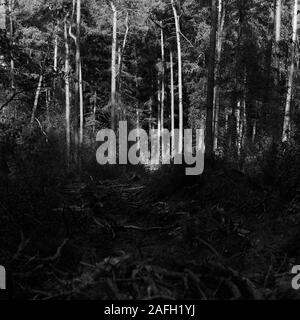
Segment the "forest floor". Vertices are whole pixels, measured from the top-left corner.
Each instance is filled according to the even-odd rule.
[[[130,177],[104,181],[90,177],[84,182],[72,179],[61,187],[61,205],[51,210],[58,224],[63,226],[63,232],[57,231],[61,240],[52,243],[52,254],[47,258],[25,254],[26,239],[22,238],[16,257],[23,263],[22,272],[13,276],[19,276],[18,291],[22,288],[22,295],[32,299],[145,299],[149,300],[162,299],[169,300],[184,299],[295,299],[300,297],[291,287],[292,276],[290,270],[300,259],[299,210],[294,208],[295,204],[284,204],[275,190],[262,187],[238,171],[218,169],[203,176],[196,181],[185,183],[180,187],[160,174],[149,180],[135,173]],[[31,267],[24,273],[24,264]],[[168,185],[171,192],[165,192]]]

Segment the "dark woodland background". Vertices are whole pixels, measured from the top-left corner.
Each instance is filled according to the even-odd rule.
[[[300,263],[300,148],[298,6],[297,0],[61,0],[8,0],[0,5],[0,261],[8,272],[10,297],[14,299],[42,299],[49,300],[82,299],[210,299],[297,299],[300,294],[291,287],[291,267]],[[154,169],[147,166],[99,166],[96,161],[96,133],[103,128],[115,128],[119,120],[127,120],[130,128],[206,128],[206,161],[203,176],[187,177],[182,166],[160,166]]]

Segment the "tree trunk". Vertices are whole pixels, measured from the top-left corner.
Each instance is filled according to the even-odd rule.
[[[80,112],[80,128],[79,135],[80,139],[79,140],[80,144],[80,148],[82,148],[83,144],[84,132],[84,106],[83,89],[82,70],[82,63],[80,58],[79,67],[79,94]]]
[[[148,123],[149,133],[151,132],[152,128],[152,115],[153,117],[152,112],[152,105],[153,101],[151,97],[151,101],[149,107],[149,119]]]
[[[171,143],[172,157],[174,156],[175,148],[175,105],[174,86],[174,73],[173,58],[173,54],[171,50],[170,53],[170,72],[171,90]]]
[[[244,87],[244,90],[242,102],[242,119],[241,138],[242,142],[241,144],[242,148],[244,148],[246,143],[247,133],[248,128],[247,121],[247,81],[247,73],[245,69]]]
[[[115,131],[116,119],[115,120],[116,106],[116,64],[117,44],[117,11],[115,6],[113,2],[111,2],[111,6],[113,13],[113,32],[112,43],[111,70],[111,129]]]
[[[222,0],[217,0],[219,1],[218,6],[218,22],[217,43],[217,47],[216,70],[216,76],[217,80],[215,85],[214,94],[214,150],[215,152],[218,147],[218,141],[219,121],[220,99],[220,66],[222,49],[223,41],[223,37],[225,18],[225,9],[224,9]]]
[[[207,105],[206,126],[205,147],[206,155],[209,159],[213,157],[213,119],[214,97],[215,70],[215,66],[216,40],[217,18],[217,4],[216,0],[212,0],[211,26],[210,43],[209,57],[208,72],[207,98]]]
[[[140,133],[140,115],[139,106],[137,103],[136,114],[136,124],[138,135],[139,137]],[[138,138],[138,142],[137,147],[140,153],[140,138]]]
[[[226,135],[228,133],[229,125],[229,114],[230,113],[226,112],[225,117],[225,129]]]
[[[161,21],[161,60],[162,64],[161,83],[162,88],[161,91],[161,131],[163,134],[164,126],[164,113],[165,95],[165,59],[164,40],[164,36],[163,25]]]
[[[49,132],[50,124],[50,112],[51,96],[50,89],[46,89],[46,102],[45,100],[46,104],[46,131]]]
[[[275,40],[277,44],[280,41],[281,37],[281,0],[275,0],[276,2],[276,6],[275,11],[276,9],[275,16]]]
[[[140,108],[138,97],[138,89],[139,85],[138,80],[138,71],[137,54],[137,47],[135,44],[134,50],[134,54],[136,63],[135,74],[135,91],[136,109],[136,127],[139,137],[140,131],[140,113],[139,106]],[[138,149],[140,149],[140,140],[138,137]]]
[[[275,24],[274,28],[275,32],[274,55],[274,59],[275,69],[276,70],[274,78],[274,102],[272,106],[272,136],[274,141],[277,141],[281,139],[281,134],[278,129],[278,118],[280,118],[280,107],[281,101],[280,86],[279,88],[280,82],[281,73],[280,66],[280,49],[279,44],[281,37],[281,0],[275,0]]]
[[[94,122],[93,123],[93,134],[95,134],[96,130],[96,122],[97,106],[97,91],[94,92],[94,93],[93,114],[93,118]]]
[[[293,23],[292,21],[293,26],[292,39],[291,60],[288,82],[287,93],[285,110],[284,121],[283,130],[283,134],[282,138],[283,142],[288,141],[290,137],[291,131],[291,111],[292,89],[294,77],[295,67],[295,58],[297,46],[296,42],[297,38],[297,20],[298,4],[298,0],[294,0],[293,15]]]
[[[270,10],[270,15],[268,23],[267,46],[265,64],[265,87],[263,100],[264,104],[263,107],[263,111],[262,124],[266,126],[268,132],[271,124],[269,120],[269,116],[272,112],[271,108],[272,106],[272,102],[271,97],[274,93],[273,89],[272,76],[273,48],[274,38],[275,16],[275,10],[274,10]],[[274,9],[276,4],[274,2]]]
[[[123,41],[122,48],[119,48],[119,62],[118,81],[117,87],[118,97],[118,105],[119,103],[119,99],[121,94],[122,84],[122,74],[124,57],[127,41],[128,36],[129,32],[129,16],[127,12],[125,24],[126,28],[126,29]],[[125,113],[124,110],[123,110],[122,114],[124,117]]]
[[[39,80],[35,96],[33,108],[31,118],[31,124],[32,126],[35,120],[35,116],[38,105],[40,93],[41,93],[43,77],[43,71],[42,71],[39,77]]]
[[[84,120],[83,99],[82,78],[81,63],[81,53],[80,49],[81,37],[81,0],[77,0],[76,19],[76,74],[75,93],[76,97],[75,98],[76,104],[75,102],[76,122],[76,135],[78,135],[78,141],[79,143],[77,152],[81,153],[81,150],[83,142],[83,124]],[[79,154],[77,154],[77,159],[79,162]],[[77,120],[79,115],[79,121]]]
[[[67,21],[65,20],[64,24],[65,56],[65,109],[66,131],[66,154],[67,166],[69,167],[70,163],[70,159],[71,139],[70,118],[70,80],[69,76],[70,70],[69,56],[70,52],[69,51],[68,30]]]
[[[257,121],[255,120],[253,121],[252,132],[252,143],[255,143],[256,139],[256,129]]]
[[[57,80],[58,62],[58,36],[59,20],[57,20],[54,32],[54,41],[53,60],[53,68],[54,72],[53,85],[52,92],[49,92],[50,96],[50,100],[53,99],[55,104],[56,98],[56,94]],[[51,105],[51,100],[50,103]]]
[[[238,157],[240,157],[241,149],[241,102],[240,99],[237,103],[236,114],[236,137],[237,137],[236,141],[237,153]]]
[[[165,101],[165,50],[163,25],[162,21],[160,24],[161,26],[161,61],[162,65],[161,76],[161,119],[160,121],[161,125],[160,131],[161,129],[161,135],[163,138],[164,126],[164,121]],[[164,147],[165,147],[163,142],[161,146],[162,150],[162,157],[164,157],[165,153]]]
[[[8,14],[6,5],[5,1],[3,1],[4,5],[1,5],[0,8],[0,30],[4,30],[3,31],[7,29],[6,23],[7,19],[7,14]]]
[[[14,91],[15,87],[14,70],[14,66],[13,47],[13,37],[14,33],[13,18],[13,12],[14,0],[10,0],[8,1],[9,17],[9,24],[10,36],[9,34],[10,42],[10,71],[11,87]]]
[[[157,89],[158,87],[157,96],[158,108],[157,119],[157,123],[158,137],[159,145],[160,147],[161,137],[161,86],[159,76],[158,74],[157,83]]]
[[[57,72],[58,60],[58,36],[56,33],[54,41],[54,51],[53,66],[54,72]]]
[[[174,0],[171,0],[171,3],[173,11],[175,21],[176,33],[177,42],[178,66],[178,79],[179,101],[179,137],[178,152],[182,154],[183,148],[183,91],[182,70],[182,62],[181,41],[181,33],[179,19],[175,5]]]
[[[276,59],[275,63],[277,71],[277,77],[275,77],[276,84],[278,84],[280,79],[280,72],[279,47],[279,43],[281,39],[281,14],[282,6],[281,1],[283,0],[275,0],[275,61]]]

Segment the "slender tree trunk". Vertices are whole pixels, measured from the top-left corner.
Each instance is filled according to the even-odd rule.
[[[268,28],[268,32],[267,39],[268,37],[265,65],[265,75],[266,83],[264,93],[264,105],[263,112],[264,114],[262,119],[264,123],[268,124],[268,115],[270,111],[270,97],[272,93],[273,93],[271,89],[273,88],[272,79],[272,58],[273,54],[274,32],[274,25],[275,17],[274,10],[271,10],[269,19]]]
[[[79,138],[79,148],[78,152],[82,153],[81,152],[81,150],[83,142],[83,127],[84,121],[83,98],[82,78],[81,61],[81,52],[80,48],[81,40],[81,0],[77,0],[76,21],[76,86],[75,86],[77,106],[76,112],[76,116],[77,118],[79,114],[79,127],[77,126]]]
[[[80,140],[79,139],[80,144],[80,148],[82,148],[83,144],[84,136],[84,103],[83,92],[83,88],[82,69],[82,63],[80,58],[79,67],[79,94],[80,112],[80,130],[79,134]]]
[[[211,28],[210,41],[209,59],[208,70],[208,75],[207,98],[207,104],[206,127],[206,135],[205,139],[206,155],[209,159],[213,157],[213,119],[214,97],[215,70],[215,64],[216,42],[217,16],[217,4],[216,0],[212,0]]]
[[[138,132],[138,136],[140,136],[140,115],[139,106],[137,103],[136,114],[136,125]],[[140,153],[140,138],[138,138],[138,146],[137,146]]]
[[[115,59],[118,59],[116,74],[116,83],[117,81],[116,89],[116,93],[117,105],[119,105],[120,97],[121,93],[120,88],[121,90],[121,73],[122,55],[122,51],[121,46],[119,46],[117,52],[117,58]]]
[[[55,104],[56,98],[56,94],[57,80],[58,62],[58,34],[59,20],[57,20],[56,23],[54,33],[54,41],[53,60],[53,69],[55,74],[53,80],[53,85],[52,92],[50,92],[50,106],[51,104],[51,100],[53,100]]]
[[[111,2],[111,6],[113,13],[113,32],[112,43],[111,70],[111,129],[115,131],[116,119],[115,120],[116,108],[116,65],[117,45],[117,11],[115,6],[113,2]]]
[[[214,150],[215,152],[218,147],[218,142],[219,122],[220,99],[220,69],[221,57],[223,42],[223,37],[225,18],[225,10],[223,6],[223,2],[222,0],[218,0],[218,22],[217,43],[217,47],[216,70],[216,82],[214,92]]]
[[[153,128],[153,124],[155,117],[154,119],[153,113],[153,109],[155,105],[155,96],[151,96],[149,106],[149,111],[150,115],[149,120],[149,135]],[[153,70],[151,70],[151,84],[152,92],[156,92],[156,88],[155,83]]]
[[[275,70],[276,70],[274,78],[274,102],[272,105],[272,117],[271,121],[272,133],[273,141],[277,141],[281,139],[281,134],[278,128],[278,118],[280,117],[281,91],[279,87],[281,74],[280,67],[280,49],[279,44],[281,37],[281,0],[274,0],[275,18],[275,22],[274,29],[275,33],[274,54],[274,58]]]
[[[243,90],[243,95],[241,100],[240,117],[240,124],[239,138],[240,144],[239,157],[241,154],[241,150],[245,145],[246,138],[247,124],[247,114],[246,110],[247,104],[247,73],[246,66],[244,71]]]
[[[54,72],[57,72],[58,68],[57,70],[58,64],[58,36],[59,35],[55,34],[54,45],[54,51],[53,66]]]
[[[9,17],[9,28],[10,36],[9,34],[10,42],[10,71],[11,87],[14,91],[15,87],[14,66],[13,47],[13,39],[14,31],[13,16],[13,12],[14,0],[10,0],[8,1]]]
[[[176,33],[177,43],[178,65],[178,79],[179,101],[179,137],[178,152],[182,154],[183,148],[183,91],[182,70],[182,62],[181,41],[181,33],[179,19],[175,5],[174,0],[171,0],[171,3],[173,11],[175,21]]]
[[[163,138],[164,126],[164,122],[165,102],[165,50],[164,37],[163,24],[162,22],[160,23],[161,27],[161,61],[162,65],[161,76],[161,119],[160,121],[161,125],[160,131],[161,129],[161,135]],[[162,150],[162,157],[166,156],[165,155],[164,144],[163,142],[161,146]],[[164,161],[164,159],[161,160]]]
[[[282,9],[281,1],[283,0],[274,0],[275,2],[275,63],[277,71],[277,77],[275,77],[275,83],[277,86],[280,80],[280,72],[279,47],[279,43],[281,39],[281,7]]]
[[[246,0],[242,0],[237,2],[238,8],[238,20],[239,18],[238,25],[237,44],[235,50],[235,70],[234,85],[234,89],[232,97],[232,111],[230,119],[230,126],[229,145],[229,149],[233,148],[237,154],[237,139],[238,139],[236,127],[237,127],[237,117],[236,119],[238,101],[242,100],[241,99],[240,94],[240,84],[242,81],[241,73],[241,69],[244,65],[241,59],[242,55],[241,45],[244,27],[245,19],[245,9],[244,5]]]
[[[214,117],[213,124],[214,124],[213,131],[213,140],[214,138],[213,144],[214,144],[213,148],[214,152],[218,149],[219,128],[219,122],[220,104],[220,88],[219,86],[215,86],[214,91],[214,114],[213,119]]]
[[[157,89],[158,87],[157,96],[158,106],[157,121],[158,125],[157,123],[158,137],[159,145],[160,147],[161,137],[161,86],[159,76],[158,74],[157,83]]]
[[[116,92],[117,98],[117,103],[119,107],[120,105],[120,100],[122,92],[122,77],[123,65],[125,50],[126,48],[129,31],[129,16],[127,12],[125,23],[126,29],[123,41],[122,48],[119,48],[119,68],[118,75],[117,80],[118,78],[117,85],[117,94]],[[124,104],[123,106],[123,110],[120,110],[119,113],[124,120],[125,120],[126,116],[126,110]]]
[[[69,56],[70,54],[69,50],[68,29],[67,20],[65,20],[64,24],[65,56],[65,109],[66,131],[66,153],[67,167],[69,167],[70,163],[71,140],[70,109],[70,67]]]
[[[243,100],[243,112],[242,131],[242,148],[244,148],[246,144],[247,132],[248,128],[247,117],[247,108],[246,97],[244,97]]]
[[[297,22],[298,4],[298,0],[294,0],[293,15],[293,23],[292,21],[293,27],[292,40],[291,57],[291,61],[289,73],[287,92],[285,111],[284,120],[283,130],[283,134],[282,138],[283,142],[288,141],[290,137],[291,131],[291,110],[292,90],[294,77],[295,67],[295,58],[297,47],[296,41],[297,39]]]
[[[46,89],[46,102],[45,100],[46,104],[46,131],[49,132],[50,124],[50,110],[51,98],[50,89]]]
[[[275,0],[276,4],[275,21],[275,40],[277,44],[280,41],[281,37],[281,1],[283,0]]]
[[[175,105],[174,86],[174,73],[173,58],[173,54],[171,50],[170,53],[170,72],[171,90],[171,143],[172,157],[174,156],[175,148]]]
[[[161,84],[162,87],[161,92],[161,131],[163,134],[164,126],[164,118],[165,92],[165,61],[164,36],[163,25],[161,21],[161,57],[162,65]]]
[[[227,125],[227,130],[228,144],[229,150],[231,149],[234,144],[235,140],[236,142],[234,131],[235,133],[235,129],[236,117],[235,118],[236,106],[232,107],[229,114],[227,120],[228,120]]]
[[[95,91],[94,94],[94,98],[93,113],[94,120],[93,127],[93,134],[95,134],[96,130],[96,122],[97,106],[97,91]]]
[[[148,120],[149,134],[152,129],[152,115],[153,117],[152,111],[153,113],[152,109],[152,105],[153,101],[151,97],[151,101],[149,107],[149,122]]]
[[[241,149],[241,102],[239,99],[237,103],[236,114],[236,134],[237,138],[236,141],[237,153],[238,157],[240,157]]]
[[[256,139],[256,131],[257,121],[255,120],[253,121],[252,132],[252,143],[255,143]]]
[[[228,112],[226,112],[225,117],[225,129],[226,135],[228,133],[229,125],[229,116]]]
[[[79,83],[80,61],[80,45],[78,42],[77,31],[78,33],[77,26],[77,8],[78,0],[73,0],[73,7],[72,11],[71,22],[69,30],[70,35],[74,41],[76,50],[75,53],[75,71],[74,100],[74,121],[73,125],[74,147],[74,159],[76,164],[80,167],[80,159],[79,152],[80,146],[79,140],[80,140],[79,136],[80,120],[80,113],[79,92],[80,88],[79,87]],[[72,26],[74,17],[76,11],[76,36],[72,32]]]
[[[33,108],[31,117],[31,121],[30,122],[32,126],[35,120],[36,111],[38,106],[39,98],[41,92],[43,79],[43,71],[42,71],[39,77],[39,80],[35,96]]]
[[[120,52],[119,53],[119,66],[118,79],[118,83],[117,87],[119,96],[121,94],[122,78],[122,74],[124,57],[129,31],[129,16],[127,12],[125,24],[126,28],[126,29],[123,41],[122,48],[119,48]]]
[[[7,26],[6,23],[7,19],[8,11],[7,5],[5,1],[3,1],[3,5],[0,6],[0,29],[3,30],[7,30]]]

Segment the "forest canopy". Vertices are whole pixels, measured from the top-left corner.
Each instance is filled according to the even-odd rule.
[[[126,119],[142,128],[181,129],[206,127],[206,153],[221,155],[235,154],[239,157],[245,157],[252,148],[257,149],[263,140],[268,145],[297,138],[297,104],[298,26],[297,1],[236,1],[232,0],[200,1],[187,0],[183,1],[99,1],[93,0],[71,1],[20,1],[6,1],[1,7],[2,101],[1,109],[3,121],[11,118],[40,126],[45,134],[51,131],[66,131],[65,141],[69,150],[66,157],[74,160],[76,149],[91,140],[99,129],[115,126],[118,121]]]

